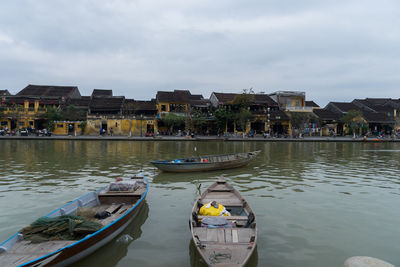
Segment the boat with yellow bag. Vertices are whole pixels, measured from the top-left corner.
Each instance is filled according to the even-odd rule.
[[[256,247],[257,241],[257,227],[255,215],[246,200],[242,197],[240,193],[222,178],[220,178],[203,192],[194,204],[189,222],[193,240],[197,250],[206,263],[210,266],[243,266],[248,262]]]

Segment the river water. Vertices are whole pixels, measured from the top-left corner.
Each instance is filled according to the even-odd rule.
[[[191,242],[188,220],[194,200],[198,197],[198,185],[201,191],[222,175],[241,192],[256,213],[258,224],[258,247],[248,266],[326,266],[341,266],[348,257],[362,255],[376,257],[400,266],[400,143],[342,143],[244,142],[106,141],[80,141],[0,140],[0,241],[5,240],[21,228],[69,201],[108,183],[118,177],[126,177],[139,173],[145,174],[151,183],[146,203],[139,215],[123,234],[129,234],[134,239],[127,243],[115,240],[74,266],[204,266]],[[175,174],[161,173],[150,164],[150,160],[184,157],[194,155],[244,152],[262,149],[258,158],[246,167],[229,170],[189,174]]]

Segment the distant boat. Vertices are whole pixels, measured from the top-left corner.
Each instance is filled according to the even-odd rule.
[[[177,159],[156,161],[150,162],[159,169],[166,172],[187,172],[206,171],[228,169],[240,167],[246,165],[258,155],[261,151],[252,151],[254,152],[232,154],[214,155],[201,156],[181,159]]]
[[[84,195],[39,219],[29,226],[23,229],[4,242],[0,244],[0,266],[67,266],[89,255],[113,239],[124,230],[138,213],[143,204],[149,188],[147,178],[136,176],[131,179],[117,181],[105,187]],[[30,234],[45,233],[54,232],[57,227],[61,230],[63,226],[68,229],[69,234],[73,234],[72,238],[65,238],[58,233],[38,243],[30,239]],[[48,228],[36,226],[42,221],[46,222],[55,220],[57,223]],[[96,230],[86,229],[82,226],[82,222],[97,225]],[[66,227],[65,224],[60,226],[60,222],[65,219],[68,222]],[[73,236],[83,236],[74,240]]]
[[[209,266],[244,266],[249,260],[256,247],[257,241],[257,230],[256,217],[248,203],[242,197],[239,192],[230,185],[224,179],[220,179],[204,191],[194,204],[189,222],[192,236],[195,246],[200,255]],[[202,206],[214,201],[224,206],[226,210],[230,213],[228,216],[203,216],[199,215],[199,211]]]

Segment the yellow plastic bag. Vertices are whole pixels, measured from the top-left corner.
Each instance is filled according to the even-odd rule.
[[[231,216],[231,214],[226,210],[224,206],[213,201],[214,202],[211,202],[202,206],[199,211],[199,215],[206,216]],[[217,208],[215,207],[216,205],[217,207]]]

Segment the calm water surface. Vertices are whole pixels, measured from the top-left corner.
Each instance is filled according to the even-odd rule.
[[[245,197],[256,213],[259,227],[257,251],[252,258],[249,266],[342,266],[346,258],[357,255],[366,255],[380,258],[400,266],[400,143],[276,143],[254,142],[142,142],[112,141],[58,141],[0,140],[0,240],[4,240],[29,223],[88,191],[105,185],[119,176],[128,177],[133,174],[144,173],[151,182],[146,204],[139,215],[124,233],[135,238],[128,244],[114,241],[74,266],[195,266],[203,266],[191,243],[188,219],[194,201],[198,196],[197,185],[204,189],[223,174]],[[192,156],[196,145],[198,154],[211,154],[263,150],[258,158],[245,168],[193,174],[169,174],[160,172],[149,164],[150,160]]]

